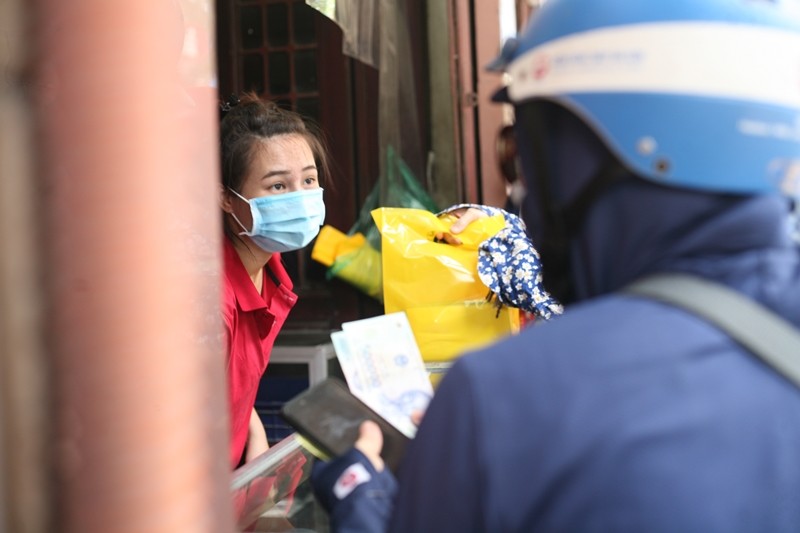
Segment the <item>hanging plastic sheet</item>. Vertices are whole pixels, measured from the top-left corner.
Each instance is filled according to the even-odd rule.
[[[412,58],[410,33],[405,0],[306,0],[306,4],[316,9],[339,25],[343,32],[343,53],[379,70],[378,105],[378,134],[382,165],[387,159],[386,154],[390,146],[399,153],[417,176],[424,176],[425,161],[419,136],[419,109],[416,97],[415,76]],[[387,170],[382,167],[381,174]]]
[[[384,152],[390,145],[400,155],[415,175],[427,178],[425,174],[425,159],[420,141],[419,112],[410,31],[405,0],[379,0],[380,25],[379,138],[380,147]]]
[[[324,15],[337,23],[343,30],[343,53],[375,68],[379,67],[379,57],[380,41],[378,37],[379,23],[378,17],[379,11],[377,0],[306,0],[306,4],[320,12]]]

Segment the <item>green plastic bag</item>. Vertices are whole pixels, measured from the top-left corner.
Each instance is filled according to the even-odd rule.
[[[405,162],[396,153],[390,145],[386,154],[387,161],[385,174],[381,177],[365,200],[355,223],[348,232],[348,236],[357,233],[363,234],[367,240],[379,252],[381,248],[381,236],[371,214],[373,210],[382,207],[400,207],[426,210],[435,213],[440,210],[434,201],[421,185]]]

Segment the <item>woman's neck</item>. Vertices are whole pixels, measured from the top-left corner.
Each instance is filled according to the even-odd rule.
[[[272,253],[263,250],[246,237],[240,237],[231,241],[244,267],[256,288],[260,291],[263,285],[263,274],[264,268],[272,256]]]

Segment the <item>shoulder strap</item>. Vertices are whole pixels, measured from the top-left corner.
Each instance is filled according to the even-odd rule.
[[[725,332],[733,339],[771,366],[794,384],[800,388],[800,331],[783,318],[735,291],[714,282],[695,276],[680,274],[659,274],[644,278],[624,288],[622,292],[658,300],[687,310],[715,325]]]

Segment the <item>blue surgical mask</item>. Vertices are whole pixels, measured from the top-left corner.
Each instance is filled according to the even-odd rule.
[[[325,206],[322,198],[323,188],[310,189],[247,199],[231,189],[234,194],[249,204],[254,227],[250,231],[231,213],[233,217],[245,231],[238,233],[249,237],[263,250],[274,253],[285,252],[301,249],[310,243],[317,235],[325,217]]]

